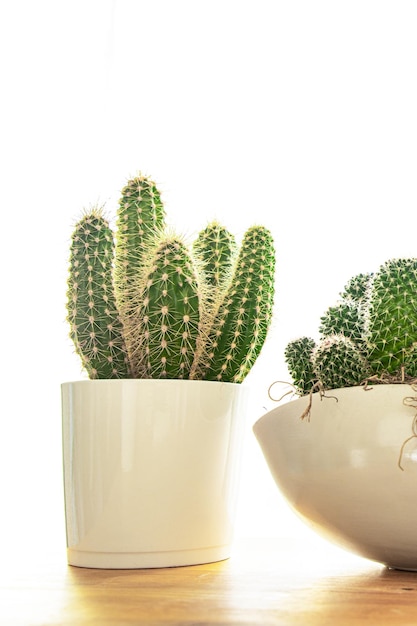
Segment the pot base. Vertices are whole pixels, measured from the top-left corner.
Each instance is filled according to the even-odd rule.
[[[90,552],[71,549],[67,549],[68,564],[74,566],[79,567],[99,569],[139,569],[162,568],[204,564],[229,559],[231,550],[229,545],[197,549],[176,551],[134,552]]]

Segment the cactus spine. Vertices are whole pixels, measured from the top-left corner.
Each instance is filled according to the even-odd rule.
[[[115,248],[112,233],[107,222],[99,224],[100,237],[95,236],[90,225],[102,217],[95,210],[77,224],[74,239],[80,242],[80,233],[84,233],[84,222],[88,224],[88,240],[80,246],[89,249],[82,269],[86,275],[81,282],[79,264],[72,257],[81,253],[72,251],[68,284],[68,315],[71,325],[71,335],[90,377],[107,378],[112,377],[183,378],[217,380],[227,382],[242,382],[257,358],[264,343],[271,320],[274,290],[275,253],[271,234],[263,226],[252,227],[246,232],[238,255],[234,237],[220,224],[213,222],[201,232],[191,250],[178,235],[166,232],[164,207],[155,184],[149,178],[139,175],[124,187],[119,205]],[[102,304],[99,316],[91,316],[90,303],[96,304],[100,297]],[[89,285],[98,281],[100,288],[94,290],[94,303]],[[94,251],[95,264],[89,263],[90,250]],[[100,329],[91,328],[93,318],[95,326],[99,317]]]

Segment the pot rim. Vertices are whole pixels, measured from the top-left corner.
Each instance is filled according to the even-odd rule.
[[[243,386],[248,387],[242,383],[238,383],[226,381],[199,380],[189,379],[167,379],[157,378],[153,379],[149,378],[121,378],[115,379],[81,379],[65,381],[60,384],[63,385],[72,385],[76,384],[91,385],[96,385],[109,384],[113,385],[122,384],[156,384],[167,383],[172,385],[174,384],[199,383],[220,385],[235,386],[241,387]]]

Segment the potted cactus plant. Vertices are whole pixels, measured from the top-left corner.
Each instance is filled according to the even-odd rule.
[[[366,557],[402,569],[417,570],[417,544],[415,540],[415,528],[417,524],[417,502],[415,498],[417,473],[417,258],[387,260],[375,273],[361,274],[351,279],[341,293],[339,301],[328,309],[321,319],[318,341],[306,336],[290,341],[285,350],[285,357],[298,399],[286,402],[262,417],[254,426],[254,430],[276,482],[294,509],[307,523],[333,541]]]
[[[125,184],[118,207],[115,234],[101,208],[96,207],[85,213],[76,225],[71,242],[67,306],[71,337],[89,379],[62,384],[64,474],[68,560],[73,566],[121,568],[176,566],[219,560],[229,556],[232,541],[242,439],[248,402],[248,389],[242,383],[259,355],[270,325],[273,303],[275,255],[271,233],[263,226],[251,226],[246,232],[240,246],[224,226],[212,221],[199,234],[192,246],[166,226],[165,209],[158,189],[150,177],[139,175]]]
[[[326,311],[321,320],[318,345],[312,338],[303,337],[290,341],[285,350],[285,358],[297,392],[302,395],[313,391],[355,386],[367,383],[403,383],[414,380],[417,375],[416,349],[417,345],[417,319],[415,303],[417,296],[417,259],[392,259],[383,264],[375,274],[360,274],[349,281],[340,295],[340,300]]]

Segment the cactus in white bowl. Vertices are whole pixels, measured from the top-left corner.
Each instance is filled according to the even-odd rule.
[[[352,278],[341,293],[341,299],[328,309],[321,318],[318,343],[311,338],[303,337],[290,341],[285,350],[285,359],[295,387],[301,396],[313,390],[355,386],[372,381],[376,383],[398,383],[414,381],[417,377],[417,258],[412,258],[389,259],[375,273],[361,274]]]

